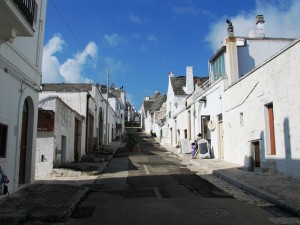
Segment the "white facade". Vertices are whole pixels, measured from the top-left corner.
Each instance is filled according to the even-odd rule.
[[[44,33],[44,29],[47,0],[36,0],[37,6],[35,13],[35,18],[31,26],[12,1],[1,1],[0,6],[0,99],[1,106],[0,111],[1,139],[5,141],[1,147],[0,165],[8,177],[10,181],[8,185],[10,193],[17,191],[21,185],[33,182],[35,177],[35,164],[36,156],[35,151],[36,147],[38,100],[38,96],[42,74],[42,60]]]
[[[84,141],[81,147],[81,151],[80,155],[89,154],[93,153],[97,149],[98,151],[102,144],[107,144],[105,137],[106,133],[105,125],[106,123],[106,110],[107,104],[105,99],[102,95],[99,89],[98,85],[90,84],[43,84],[43,91],[40,95],[40,99],[46,98],[50,96],[57,96],[64,102],[72,109],[85,118],[82,124],[82,128],[84,131],[81,135]],[[109,105],[108,107],[108,121],[109,129],[111,129],[111,125],[114,121],[114,112]],[[108,143],[110,143],[112,139],[110,137]],[[112,131],[108,131],[110,135]]]
[[[295,39],[287,39],[281,38],[273,39],[267,38],[261,39],[241,38],[237,38],[238,48],[237,47],[238,61],[238,69],[240,77],[259,65],[263,63],[267,59],[271,56],[275,54],[283,48],[292,42]]]
[[[300,144],[298,140],[300,127],[298,121],[299,107],[300,103],[298,99],[300,82],[298,75],[300,70],[300,43],[298,39],[292,44],[264,63],[249,73],[225,91],[223,100],[224,108],[224,158],[229,161],[243,165],[250,166],[255,158],[254,146],[255,142],[259,143],[261,167],[267,167],[290,176],[299,177]],[[271,103],[273,106],[276,154],[271,153],[270,135],[268,107]]]
[[[191,141],[197,140],[197,136],[200,132],[203,138],[207,139],[210,145],[212,157],[217,158],[223,158],[223,154],[222,125],[222,118],[223,106],[222,101],[224,89],[224,80],[222,78],[212,84],[208,89],[204,90],[199,89],[199,90],[194,92],[194,94],[190,97],[193,101],[191,104],[191,111],[194,113],[191,113]]]
[[[78,161],[83,153],[82,143],[85,143],[82,134],[85,130],[82,130],[82,122],[84,121],[84,117],[81,116],[67,105],[58,97],[48,97],[50,98],[42,99],[39,103],[39,110],[49,110],[54,116],[54,129],[50,130],[44,129],[38,126],[37,138],[36,161],[36,177],[45,177],[50,175],[54,167],[58,167],[67,162],[71,162]],[[75,123],[79,124],[78,126],[75,131]],[[75,140],[75,132],[76,134],[77,140]]]

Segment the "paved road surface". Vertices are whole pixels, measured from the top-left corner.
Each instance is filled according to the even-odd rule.
[[[136,132],[132,135],[136,135],[139,141],[139,148],[134,152],[129,152],[126,147],[121,148],[111,162],[106,170],[94,184],[90,185],[91,191],[83,201],[79,204],[66,225],[87,224],[91,225],[95,224],[116,225],[114,224],[131,225],[167,225],[165,224],[180,225],[199,224],[204,225],[208,224],[216,225],[220,224],[225,225],[241,225],[245,224],[254,225],[258,225],[279,224],[274,222],[275,216],[256,204],[252,204],[224,191],[226,187],[221,189],[211,184],[216,181],[208,177],[204,174],[200,175],[192,171],[184,165],[180,164],[180,160],[176,156],[160,147],[152,138],[141,133]],[[211,182],[206,181],[211,179]]]

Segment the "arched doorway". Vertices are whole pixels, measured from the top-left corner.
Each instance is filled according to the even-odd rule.
[[[36,125],[34,125],[34,107],[35,109],[34,103],[31,97],[27,97],[24,101],[23,108],[24,109],[20,112],[22,121],[21,120],[20,128],[21,136],[19,150],[20,148],[19,161],[19,177],[18,181],[19,185],[26,184],[24,183],[29,183],[33,180],[34,176],[34,171],[35,167],[33,163],[33,155],[35,150],[35,146],[33,146],[34,133],[34,129],[37,129]]]
[[[22,119],[21,138],[20,153],[19,172],[19,185],[25,183],[26,167],[26,163],[27,145],[27,140],[28,122],[29,110],[28,106],[28,102],[26,99],[24,102],[22,115]]]

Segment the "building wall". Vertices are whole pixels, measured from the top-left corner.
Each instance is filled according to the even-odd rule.
[[[300,135],[299,118],[299,109],[300,101],[298,98],[300,81],[298,76],[300,69],[299,61],[300,59],[300,45],[299,40],[290,46],[266,63],[247,75],[229,88],[224,93],[224,114],[223,118],[224,122],[224,134],[225,160],[244,165],[249,166],[253,157],[253,150],[252,141],[259,141],[262,166],[271,167],[279,172],[287,175],[299,177],[300,161],[300,144],[298,140]],[[266,105],[273,102],[274,114],[275,142],[276,146],[276,155],[270,155],[270,149],[268,119],[266,111]]]
[[[88,118],[87,117],[87,109],[86,111],[87,103],[87,93],[85,92],[52,92],[44,91],[39,94],[40,103],[43,99],[47,99],[50,96],[57,96],[66,104],[80,115],[84,116],[84,118]],[[86,144],[85,146],[86,140],[86,119],[82,122],[82,128],[83,132],[81,134],[81,145],[80,154],[81,156],[85,154],[86,154]],[[95,105],[93,104],[89,104],[89,111],[94,111],[95,107]],[[89,99],[89,103],[93,103],[93,101]]]
[[[55,150],[56,142],[54,138],[54,131],[48,132],[50,131],[39,131],[37,134],[37,138],[36,159],[36,172],[35,176],[38,178],[39,177],[46,177],[50,175],[54,166]]]
[[[242,47],[238,47],[238,56],[239,72],[240,76],[241,76],[247,73],[251,70],[265,61],[275,54],[283,48],[291,43],[293,41],[290,39],[247,39],[246,42],[246,46]]]
[[[28,100],[29,108],[29,113],[27,135],[26,153],[25,174],[25,183],[30,183],[34,181],[35,175],[35,160],[37,116],[38,92],[42,74],[41,74],[44,32],[44,27],[47,1],[37,0],[38,10],[37,29],[33,37],[16,37],[13,43],[7,42],[0,44],[0,103],[2,107],[0,107],[0,122],[8,127],[6,153],[5,157],[0,159],[0,164],[10,181],[8,185],[11,194],[19,189],[19,174],[22,120],[22,115],[25,98]]]
[[[37,139],[36,162],[36,177],[44,177],[50,175],[54,167],[58,167],[62,165],[62,163],[75,161],[74,150],[74,139],[75,121],[76,113],[62,101],[58,98],[54,97],[49,99],[48,101],[43,101],[38,107],[47,110],[53,110],[55,113],[55,118],[54,131],[38,131]],[[62,151],[62,136],[64,136],[66,141],[66,147],[65,151]]]
[[[212,156],[219,159],[219,136],[217,127],[218,125],[218,115],[222,114],[223,108],[222,100],[223,96],[224,88],[224,79],[221,79],[213,84],[209,89],[204,92],[194,100],[194,107],[196,111],[195,122],[195,133],[194,131],[195,136],[192,137],[192,141],[196,139],[198,133],[202,133],[201,128],[202,124],[201,120],[201,116],[210,116],[210,121],[214,121],[216,128],[209,131],[210,140],[210,144],[213,155]],[[200,99],[204,97],[206,98],[206,102],[200,102]]]

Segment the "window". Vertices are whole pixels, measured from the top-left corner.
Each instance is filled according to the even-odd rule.
[[[213,73],[214,79],[214,80],[218,80],[220,77],[224,77],[226,76],[225,69],[225,55],[223,51],[218,58],[217,58],[212,62],[211,63],[211,72]]]
[[[243,125],[244,121],[243,120],[243,112],[241,112],[240,115],[240,125]]]
[[[6,157],[6,153],[7,137],[7,132],[8,128],[7,125],[1,124],[0,125],[0,158],[4,158]]]

